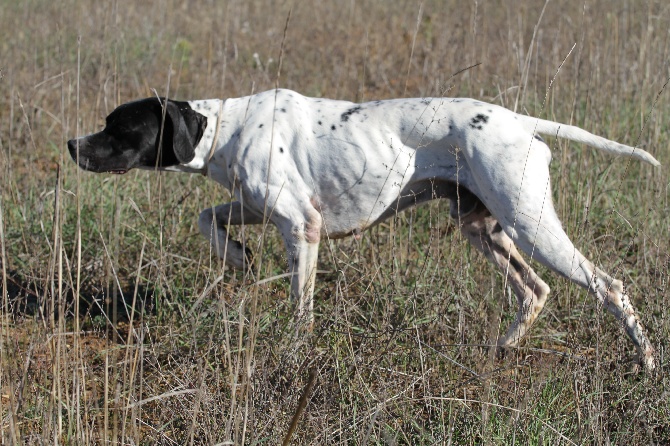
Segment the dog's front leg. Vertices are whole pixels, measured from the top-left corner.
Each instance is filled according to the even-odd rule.
[[[313,309],[313,295],[314,291],[316,274],[319,242],[310,242],[303,240],[293,244],[290,248],[286,248],[294,254],[289,254],[289,270],[291,273],[291,294],[293,299],[296,303],[295,317],[299,327],[305,327],[311,331],[314,322]]]
[[[292,298],[296,303],[296,310],[295,315],[297,323],[297,329],[304,327],[311,330],[314,322],[313,309],[313,296],[315,284],[320,236],[320,231],[322,222],[320,214],[314,209],[304,222],[298,223],[291,221],[277,222],[286,246],[289,268],[291,275],[291,292]]]
[[[219,258],[223,259],[227,264],[237,269],[244,269],[250,266],[251,253],[248,249],[244,249],[242,244],[238,241],[231,239],[228,235],[226,229],[226,225],[257,224],[262,223],[262,217],[246,208],[243,207],[239,201],[225,204],[203,210],[200,214],[198,222],[199,229],[202,235],[210,241],[210,243],[215,250]]]

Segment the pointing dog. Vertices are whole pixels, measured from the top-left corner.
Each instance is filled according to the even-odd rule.
[[[542,310],[550,289],[520,255],[516,247],[553,271],[588,290],[620,322],[637,349],[641,363],[649,370],[654,369],[654,352],[621,281],[608,276],[579,252],[563,230],[552,203],[549,170],[551,152],[539,133],[580,142],[615,155],[629,156],[656,166],[660,164],[650,153],[599,137],[577,127],[520,115],[502,107],[471,99],[439,98],[401,99],[359,103],[305,97],[290,90],[276,89],[246,97],[182,102],[152,97],[121,105],[108,116],[103,131],[67,142],[70,154],[83,170],[122,174],[134,168],[200,173],[229,188],[238,200],[203,210],[199,218],[199,228],[222,259],[235,268],[245,268],[247,254],[239,242],[228,238],[227,225],[262,224],[266,218],[278,228],[285,244],[291,276],[291,294],[297,302],[296,317],[300,322],[311,326],[318,248],[321,238],[338,238],[359,233],[409,207],[436,198],[450,199],[450,212],[466,239],[505,274],[519,301],[516,319],[498,342],[499,347],[516,346]]]

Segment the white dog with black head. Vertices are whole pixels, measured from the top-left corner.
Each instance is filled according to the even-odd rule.
[[[261,224],[266,218],[279,229],[288,253],[292,295],[297,301],[296,315],[301,324],[312,324],[313,297],[319,243],[322,238],[337,238],[359,233],[409,207],[438,197],[451,200],[450,216],[457,220],[463,235],[506,275],[518,299],[518,316],[498,343],[500,347],[516,346],[542,309],[550,289],[519,254],[516,247],[552,270],[588,290],[619,320],[638,350],[640,361],[648,369],[654,369],[654,352],[621,281],[612,278],[584,257],[566,235],[552,205],[549,168],[552,153],[538,133],[574,140],[613,154],[635,158],[653,165],[660,165],[649,153],[596,136],[580,128],[521,115],[501,107],[471,99],[437,98],[385,100],[358,104],[343,101],[309,98],[288,90],[278,89],[236,99],[181,102],[151,98],[124,104],[108,115],[103,131],[68,142],[69,152],[83,169],[96,172],[124,173],[133,168],[160,169],[204,174],[231,190],[238,201],[203,210],[198,221],[200,230],[227,264],[243,269],[249,257],[239,241],[229,240],[226,225]]]

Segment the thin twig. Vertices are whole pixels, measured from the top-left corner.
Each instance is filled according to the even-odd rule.
[[[300,418],[307,404],[308,399],[313,390],[316,380],[316,368],[314,367],[310,370],[309,375],[308,382],[301,396],[287,433],[281,446],[287,446],[290,444],[290,440],[296,428]]]
[[[421,23],[423,3],[419,4],[419,11],[417,17],[415,31],[413,37],[408,64],[407,71],[403,93],[403,97],[406,96],[412,61],[415,45],[416,40]]]

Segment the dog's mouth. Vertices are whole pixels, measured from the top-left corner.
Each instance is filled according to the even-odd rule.
[[[118,175],[122,175],[128,172],[128,170],[122,169],[113,169],[115,170],[110,170],[107,172],[113,174]]]

